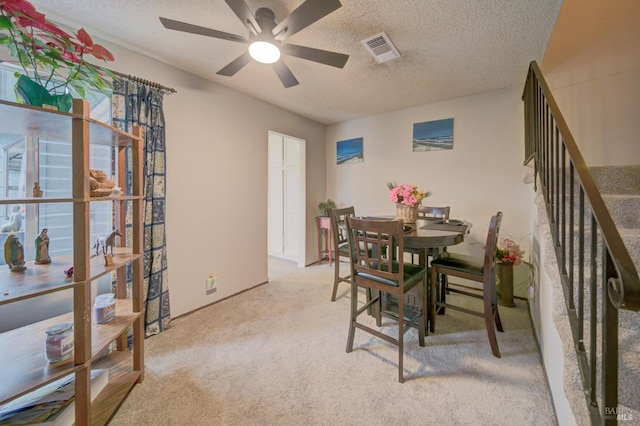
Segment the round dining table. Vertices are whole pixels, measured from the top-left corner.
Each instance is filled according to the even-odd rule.
[[[437,257],[440,250],[446,247],[456,245],[464,241],[465,235],[468,234],[471,227],[471,223],[461,220],[452,220],[444,221],[440,220],[418,219],[415,224],[408,224],[404,239],[404,247],[409,248],[420,249],[419,262],[421,266],[427,266],[427,256]]]
[[[447,220],[437,219],[430,219],[418,218],[414,224],[405,224],[404,243],[404,247],[418,249],[419,251],[419,264],[424,267],[428,267],[428,258],[436,258],[445,247],[456,245],[464,241],[465,235],[469,233],[472,224],[468,221],[452,219]],[[365,217],[366,219],[377,220],[394,220],[395,216],[386,216],[382,215],[378,216]],[[427,274],[425,294],[428,296],[430,289],[429,281],[431,276]],[[437,314],[444,314],[444,310],[442,307]],[[423,332],[427,335],[428,332],[426,328]],[[438,288],[438,293],[441,293],[442,289]]]

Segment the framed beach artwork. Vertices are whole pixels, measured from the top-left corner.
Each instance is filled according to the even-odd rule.
[[[356,138],[340,141],[337,142],[337,150],[336,155],[337,161],[337,165],[346,164],[360,163],[364,161],[363,152],[363,137],[358,137],[360,138]]]
[[[453,118],[418,123],[414,123],[413,128],[413,151],[417,152],[443,150],[453,149]]]

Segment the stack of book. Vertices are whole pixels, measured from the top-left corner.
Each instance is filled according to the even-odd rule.
[[[60,379],[41,387],[10,402],[0,407],[0,425],[45,424],[49,426],[74,425],[75,413],[74,394],[75,390],[73,373]],[[91,401],[108,385],[108,370],[98,369],[91,372]]]

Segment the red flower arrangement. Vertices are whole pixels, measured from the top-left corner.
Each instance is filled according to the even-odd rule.
[[[517,244],[512,240],[508,238],[505,238],[500,241],[496,250],[496,258],[498,262],[512,264],[517,266],[522,262],[525,251],[521,250],[518,244]]]

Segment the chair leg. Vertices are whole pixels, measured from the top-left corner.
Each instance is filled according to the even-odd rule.
[[[493,307],[493,311],[492,314],[495,322],[496,328],[499,330],[497,331],[504,332],[500,317],[498,308],[497,297],[497,292],[495,282],[494,280],[491,284],[491,298]]]
[[[374,314],[376,318],[376,323],[377,327],[381,327],[382,325],[382,319],[381,321],[382,315],[381,316],[382,308],[382,291],[377,291],[377,300],[375,304],[374,313]]]
[[[336,299],[338,285],[340,281],[339,268],[340,270],[340,259],[339,255],[338,255],[335,262],[334,271],[334,281],[333,290],[332,294],[331,301],[335,301]]]
[[[427,299],[426,294],[428,293],[427,288],[427,275],[425,272],[423,283],[418,284],[418,296],[420,301],[419,310],[420,308],[419,328],[419,345],[424,348],[425,345],[425,337],[428,333],[427,328]]]
[[[431,266],[430,291],[430,298],[429,321],[429,332],[435,332],[436,310],[436,296],[437,298],[436,289],[436,284],[438,272],[437,268]]]
[[[349,353],[353,350],[353,344],[356,325],[357,317],[357,309],[358,311],[357,302],[357,285],[354,280],[351,284],[351,299],[350,320],[346,352]]]
[[[493,303],[493,298],[491,294],[491,285],[484,284],[483,289],[484,318],[489,340],[491,346],[492,352],[495,357],[501,358],[494,326],[494,314],[497,313],[497,304]]]
[[[403,369],[404,337],[404,331],[403,333],[404,325],[404,299],[401,294],[398,297],[398,343],[399,357],[398,361],[399,377],[399,382],[404,383]]]
[[[494,304],[494,311],[493,315],[497,330],[501,332],[505,332],[504,331],[501,321],[498,308],[498,303]]]

